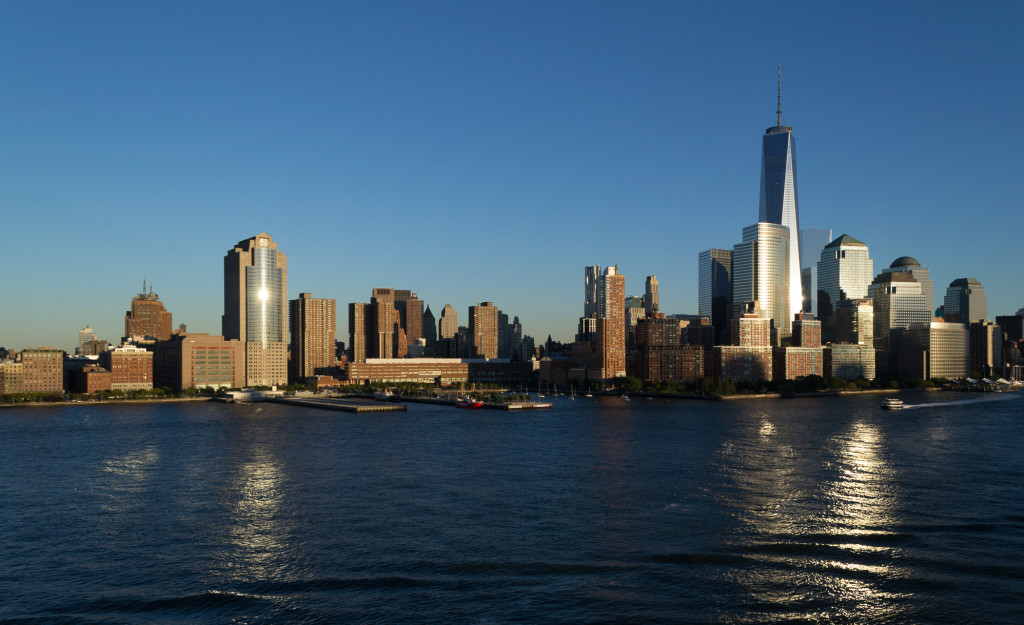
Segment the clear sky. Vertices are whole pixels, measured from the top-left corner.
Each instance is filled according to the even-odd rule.
[[[172,313],[192,331],[220,334],[224,253],[235,243],[266,230],[289,257],[288,296],[306,292],[338,300],[338,338],[347,341],[347,302],[367,301],[374,286],[412,289],[437,315],[450,302],[465,324],[468,306],[487,300],[520,319],[533,337],[570,340],[583,307],[583,267],[618,264],[630,294],[643,294],[645,275],[658,275],[663,313],[697,313],[696,254],[709,247],[731,247],[757,218],[761,134],[776,121],[776,64],[783,66],[783,121],[795,128],[801,225],[847,233],[867,243],[877,272],[898,256],[911,255],[932,271],[938,305],[949,281],[974,276],[986,287],[989,318],[1023,307],[1024,199],[1024,3],[870,2],[847,3],[663,2],[22,2],[0,1],[0,217],[4,262],[0,277],[0,345],[17,349],[44,344],[69,349],[86,323],[112,343],[123,334],[123,314],[146,278]]]

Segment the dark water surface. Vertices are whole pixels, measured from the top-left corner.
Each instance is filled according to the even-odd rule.
[[[0,409],[0,623],[959,623],[1024,624],[1024,395],[904,394],[907,403],[929,404],[898,412],[879,411],[880,396],[733,402],[560,398],[553,410],[519,414],[410,404],[408,412],[360,415],[272,405],[173,404]]]

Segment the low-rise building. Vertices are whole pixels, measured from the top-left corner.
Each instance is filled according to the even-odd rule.
[[[153,388],[153,352],[133,345],[122,345],[103,353],[101,360],[111,373],[111,390],[145,390]]]
[[[172,334],[168,341],[159,341],[153,345],[153,377],[155,386],[172,388],[177,391],[193,388],[242,388],[245,384],[245,344],[237,340],[226,340],[221,336],[215,336],[203,333]]]
[[[874,347],[870,344],[833,344],[824,350],[824,376],[830,378],[836,378],[850,381],[860,378],[871,380],[875,379],[875,371],[876,357]]]
[[[23,369],[23,384],[24,392],[30,393],[47,392],[64,392],[64,352],[58,349],[43,347],[22,350],[21,356]]]
[[[71,381],[71,389],[73,392],[90,394],[102,391],[107,391],[111,390],[111,372],[104,368],[96,364],[87,364],[81,369],[74,371]]]
[[[0,393],[4,394],[19,393],[24,392],[23,373],[23,366],[21,362],[17,362],[12,359],[0,360]]]

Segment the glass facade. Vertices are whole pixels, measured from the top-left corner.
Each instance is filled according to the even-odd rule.
[[[876,368],[879,376],[890,376],[896,374],[896,356],[902,346],[903,330],[915,323],[928,323],[931,319],[931,310],[922,291],[921,285],[911,274],[902,272],[882,272],[872,283],[869,288],[869,295],[874,301],[874,341],[878,359]]]
[[[968,323],[985,320],[987,313],[987,300],[983,286],[975,278],[960,278],[952,282],[947,289],[944,300],[945,320],[960,323]]]
[[[739,317],[748,302],[757,302],[760,313],[771,319],[778,339],[791,335],[792,313],[789,274],[791,236],[787,227],[778,224],[762,222],[743,228],[743,242],[733,248],[733,305],[734,317]]]
[[[733,251],[724,249],[708,249],[698,253],[698,315],[710,318],[714,333],[714,345],[726,344],[729,342],[728,331],[731,316],[733,291],[732,276]]]
[[[763,137],[759,213],[759,221],[786,226],[789,230],[789,253],[788,270],[784,274],[789,282],[787,290],[789,299],[788,309],[795,312],[803,309],[803,296],[801,292],[801,263],[799,233],[800,234],[796,174],[795,143],[791,126],[776,126],[768,129]]]
[[[866,298],[873,275],[873,261],[869,256],[869,249],[864,243],[844,234],[827,245],[822,249],[818,263],[818,275],[817,316],[823,323],[823,334],[826,342],[835,341],[837,321],[835,315],[840,302],[844,300]]]
[[[832,230],[811,228],[799,231],[799,246],[801,263],[803,295],[803,308],[804,312],[816,313],[817,309],[818,273],[817,262],[822,249],[832,241]]]
[[[284,270],[277,267],[277,250],[258,246],[253,252],[253,265],[245,268],[246,278],[246,341],[261,343],[265,349],[270,342],[285,342],[285,330],[283,322],[286,314],[284,284]]]

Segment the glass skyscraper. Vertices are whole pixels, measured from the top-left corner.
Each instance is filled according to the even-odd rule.
[[[788,283],[789,311],[799,311],[803,309],[803,300],[801,280],[801,263],[799,239],[800,235],[796,175],[795,144],[791,126],[781,125],[781,104],[777,114],[777,125],[767,129],[763,135],[759,211],[759,222],[785,225],[789,230],[789,256],[787,277]]]
[[[714,334],[714,345],[721,345],[729,342],[729,328],[731,323],[733,286],[732,281],[732,250],[720,249],[708,249],[698,253],[698,315],[710,318]]]
[[[788,280],[790,233],[788,228],[778,224],[762,222],[743,228],[743,242],[734,246],[732,258],[733,302],[733,319],[742,316],[748,302],[757,302],[757,313],[773,320],[774,344],[791,334],[792,311],[800,311],[799,300],[797,309],[792,308],[790,293],[791,284]]]
[[[287,383],[287,264],[286,255],[280,252],[276,242],[265,232],[238,243],[224,257],[224,314],[222,318],[222,331],[224,339],[244,341],[246,350],[246,383],[250,385],[271,385]]]
[[[817,316],[823,323],[824,340],[829,343],[835,340],[836,319],[834,314],[841,300],[866,298],[873,278],[873,262],[869,255],[868,247],[862,242],[844,233],[822,249],[818,266]]]

